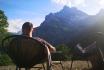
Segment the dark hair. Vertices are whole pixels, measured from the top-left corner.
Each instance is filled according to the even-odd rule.
[[[29,29],[33,28],[33,24],[29,22],[25,22],[22,27],[22,31],[24,29]]]

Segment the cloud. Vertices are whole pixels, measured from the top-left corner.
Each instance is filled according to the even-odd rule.
[[[65,5],[71,2],[68,0],[53,0],[51,1],[57,3],[55,4],[59,4],[62,5],[60,4]]]
[[[13,20],[8,20],[9,25],[8,30],[10,32],[17,32],[21,30],[21,27],[22,25],[25,21],[21,19],[11,19]]]
[[[102,8],[104,8],[104,0],[100,0],[99,3]]]
[[[83,6],[81,6],[78,8],[84,11],[89,14],[94,15],[98,13],[104,6],[103,3],[104,5],[104,0],[85,0],[85,3],[84,1],[85,6],[81,7]]]
[[[75,6],[77,6],[81,4],[85,4],[84,3],[85,0],[50,0],[53,2],[60,5],[66,5],[70,7]]]
[[[70,7],[76,7],[81,10],[85,12],[90,15],[92,15],[97,14],[100,10],[100,9],[104,8],[104,0],[51,0],[52,2],[58,5],[62,5],[62,6],[66,5]]]
[[[32,19],[34,18],[30,19],[9,19],[8,21],[9,25],[8,30],[10,32],[16,32],[21,31],[22,26],[24,22],[29,22],[33,23],[34,28],[35,27],[40,26],[40,25],[43,21],[44,19],[42,17],[38,17],[36,18]]]

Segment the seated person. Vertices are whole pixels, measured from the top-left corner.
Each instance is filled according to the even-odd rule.
[[[29,22],[25,22],[22,27],[22,35],[29,36],[27,37],[32,37],[33,25],[33,24]],[[36,39],[38,41],[42,44],[43,44],[46,49],[45,52],[49,54],[47,55],[50,55],[50,52],[55,52],[56,51],[55,47],[54,47],[46,41],[38,37],[34,37],[34,39]],[[48,63],[49,67],[51,63],[51,58],[49,57],[48,56],[49,64]]]
[[[33,25],[33,24],[29,22],[25,22],[22,27],[22,35],[25,35],[29,37],[32,37]],[[50,44],[44,40],[38,37],[34,37],[34,39],[35,39],[41,43],[47,46],[50,52],[55,52],[56,51],[55,47],[54,47]]]

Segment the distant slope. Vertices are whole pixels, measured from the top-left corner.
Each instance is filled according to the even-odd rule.
[[[70,43],[78,41],[85,38],[90,35],[95,34],[98,30],[99,32],[99,27],[100,27],[98,23],[99,23],[103,23],[104,22],[102,19],[102,22],[101,21],[100,19],[104,18],[104,16],[101,15],[103,14],[104,14],[104,12],[102,12],[102,14],[100,14],[100,13],[94,16],[90,16],[85,13],[81,11],[76,8],[72,7],[74,8],[70,8],[66,6],[59,12],[55,13],[51,13],[45,17],[45,21],[43,23],[42,22],[40,26],[35,29],[34,28],[33,36],[38,36],[46,40],[52,44],[55,45]]]

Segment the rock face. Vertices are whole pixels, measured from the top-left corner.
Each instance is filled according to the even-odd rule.
[[[97,32],[98,30],[99,32],[99,26],[101,26],[101,28],[104,21],[102,18],[104,18],[104,10],[101,10],[100,13],[99,13],[96,15],[92,16],[88,15],[85,13],[81,11],[76,8],[72,7],[73,8],[70,8],[66,6],[64,6],[64,8],[60,11],[56,13],[51,13],[45,17],[45,21],[43,21],[39,27],[35,28],[34,27],[33,36],[37,36],[42,38],[46,40],[50,43],[54,45],[64,44],[68,43],[77,42]]]

